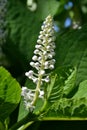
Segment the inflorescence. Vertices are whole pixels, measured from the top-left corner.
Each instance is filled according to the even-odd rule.
[[[48,83],[50,81],[49,74],[47,70],[51,70],[54,69],[55,59],[53,58],[55,55],[54,48],[55,50],[55,44],[54,40],[55,42],[54,30],[53,19],[51,15],[49,15],[45,20],[43,23],[42,27],[41,25],[41,30],[38,38],[37,43],[35,46],[34,55],[32,58],[32,61],[30,63],[31,67],[36,69],[36,71],[30,70],[30,71],[25,73],[26,76],[33,81],[36,85],[36,86],[35,90],[32,90],[25,87],[22,87],[22,95],[24,98],[24,100],[26,108],[31,110],[32,111],[35,107],[37,98],[43,98],[44,96],[44,92],[45,91],[41,90],[41,86],[43,83],[44,82]]]

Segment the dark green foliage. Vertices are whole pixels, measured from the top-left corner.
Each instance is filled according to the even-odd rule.
[[[11,113],[17,106],[20,101],[21,93],[20,85],[18,83],[15,79],[11,77],[10,73],[2,67],[0,67],[0,119],[1,121],[8,117]]]
[[[18,1],[15,3],[15,1],[13,0],[9,3],[8,9],[9,7],[8,12],[7,18],[8,24],[8,30],[9,34],[8,36],[7,43],[3,45],[3,50],[5,53],[7,57],[11,63],[12,68],[14,68],[16,74],[17,72],[19,75],[25,71],[28,68],[29,64],[28,66],[30,59],[31,59],[34,48],[35,43],[36,45],[36,41],[40,28],[40,23],[38,19],[37,19],[35,14],[29,11],[28,10],[24,4],[22,2]]]
[[[57,45],[56,57],[57,63],[56,62],[57,66],[65,66],[69,65],[76,66],[78,68],[77,73],[77,80],[76,84],[78,84],[85,79],[87,79],[87,70],[86,72],[87,64],[87,44],[86,37],[87,29],[87,25],[84,25],[81,30],[72,31],[67,33],[67,34],[62,35],[56,39],[58,40],[55,42],[59,45]]]

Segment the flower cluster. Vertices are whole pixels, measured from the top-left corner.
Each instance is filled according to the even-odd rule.
[[[29,89],[26,87],[22,87],[22,93],[21,94],[24,98],[24,103],[26,107],[27,110],[30,109],[30,111],[34,111],[32,110],[36,107],[32,105],[32,103],[34,96],[35,90]],[[43,90],[40,90],[39,94],[39,98],[43,98],[44,92]]]
[[[55,42],[54,29],[53,20],[51,15],[49,15],[43,23],[43,26],[42,24],[40,34],[38,38],[37,43],[35,46],[34,55],[32,58],[32,62],[31,60],[30,64],[34,70],[35,70],[37,71],[30,70],[30,71],[25,73],[25,74],[29,79],[33,80],[33,81],[36,85],[36,86],[35,90],[31,90],[26,88],[27,89],[23,88],[22,91],[22,96],[24,96],[25,104],[26,107],[32,110],[36,104],[36,102],[38,97],[42,97],[44,96],[44,92],[40,90],[41,88],[41,84],[42,86],[43,82],[47,82],[48,83],[50,81],[49,74],[47,70],[49,70],[54,69],[55,59],[53,58],[55,55],[54,48],[55,50],[55,44],[54,40]]]
[[[5,32],[6,23],[5,19],[7,8],[6,10],[7,0],[0,0],[0,44],[1,44],[5,41],[6,31]]]
[[[44,78],[41,78],[42,82],[45,81],[45,82],[49,82],[49,76],[50,75],[46,74],[46,70],[49,69],[54,69],[55,58],[54,60],[53,58],[55,54],[54,49],[55,49],[55,45],[54,40],[55,42],[54,30],[52,17],[49,15],[43,23],[42,28],[41,26],[42,31],[40,31],[40,34],[38,38],[37,43],[35,46],[34,55],[32,58],[32,62],[30,62],[30,65],[37,70],[37,75],[33,70],[29,70],[31,71],[25,73],[25,74],[28,78],[33,80],[33,82],[37,84],[37,83],[39,79],[38,79],[40,76]]]

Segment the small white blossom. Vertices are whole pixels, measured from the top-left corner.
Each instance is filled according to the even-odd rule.
[[[30,64],[33,68],[35,65],[35,63],[34,62],[30,62]]]
[[[48,50],[52,48],[49,44],[46,48],[48,49],[46,50]]]
[[[50,59],[54,56],[52,54],[48,54],[48,58]]]
[[[30,76],[32,76],[34,72],[31,70],[30,71],[25,73],[25,75],[29,77]]]
[[[42,42],[43,46],[46,42],[46,39],[45,38]]]
[[[40,57],[38,57],[38,61],[40,62],[42,58]]]
[[[39,50],[37,48],[34,52],[34,54],[38,54],[39,52]]]
[[[43,39],[43,35],[39,35],[38,39],[39,37],[39,39]]]
[[[25,95],[28,91],[26,87],[22,87],[22,91],[21,95],[24,96],[25,96]]]
[[[44,91],[42,90],[40,90],[39,98],[43,98],[44,94]]]
[[[44,26],[43,24],[41,27],[41,28],[43,31],[45,27]]]
[[[46,66],[50,65],[49,64],[49,62],[47,61],[43,64]]]
[[[46,74],[45,73],[45,71],[44,70],[40,70],[38,73],[42,75]]]
[[[36,45],[35,48],[39,49],[39,48],[43,47],[40,45]]]
[[[29,89],[26,87],[22,87],[22,91],[21,95],[22,95],[24,99],[24,103],[26,107],[27,110],[30,109],[30,111],[33,111],[35,107],[36,106],[32,106],[32,103],[31,103],[34,97],[34,94],[35,90]]]
[[[34,83],[37,83],[38,81],[39,80],[35,77],[32,78],[32,79]]]
[[[39,38],[37,41],[38,44],[41,44],[42,42]]]
[[[32,58],[32,60],[36,61],[38,58],[35,54]]]
[[[43,51],[43,54],[46,55],[47,53],[47,51]]]
[[[51,64],[49,67],[50,69],[54,69],[54,65]]]
[[[50,80],[48,75],[44,80],[44,81],[48,83]]]

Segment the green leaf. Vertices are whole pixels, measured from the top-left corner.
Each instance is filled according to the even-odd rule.
[[[38,4],[37,7],[38,5],[37,12],[37,16],[40,20],[44,20],[49,14],[54,15],[56,14],[60,6],[60,2],[55,0],[38,0]]]
[[[18,121],[19,121],[25,117],[28,113],[28,112],[25,107],[24,104],[24,99],[22,98],[20,103],[18,116]]]
[[[54,117],[52,118],[61,119],[66,118],[66,119],[70,118],[71,119],[77,118],[80,119],[87,118],[87,80],[86,80],[82,82],[81,82],[77,91],[73,97],[71,98],[62,98],[58,100],[51,106],[50,107],[47,111],[46,115],[45,116],[50,119],[50,118]]]
[[[65,66],[69,65],[76,66],[77,68],[77,76],[76,80],[77,79],[76,83],[77,85],[84,80],[86,80],[87,78],[87,41],[86,37],[87,29],[87,25],[85,25],[79,30],[74,30],[63,35],[57,37],[56,44],[56,65],[60,67],[61,66]]]
[[[50,118],[53,118],[58,120],[61,119],[61,120],[65,118],[67,120],[68,119],[72,119],[77,118],[81,120],[81,118],[87,118],[87,98],[73,99],[72,99],[63,98],[59,100],[53,104],[47,112],[47,113],[44,114],[44,118],[48,117],[47,118],[50,120]]]
[[[21,89],[19,84],[10,74],[7,70],[2,67],[0,67],[0,120],[3,120],[11,114],[11,113],[17,106],[20,101],[21,95]]]
[[[73,71],[71,68],[72,73],[71,74],[67,79],[66,81],[65,79],[65,81],[64,90],[63,88],[64,94],[65,96],[69,95],[72,90],[74,89],[76,77],[76,67]]]
[[[73,96],[73,100],[74,99],[78,98],[76,99],[87,97],[87,80],[84,80],[84,81],[80,83],[77,93]]]
[[[60,83],[59,85],[58,79],[59,81],[57,74],[53,75],[55,76],[51,76],[51,79],[49,80],[51,80],[49,84],[48,83],[47,92],[47,100],[50,102],[55,102],[55,100],[59,99],[62,95],[62,91],[63,87],[62,87]]]
[[[47,100],[50,102],[54,102],[59,99],[63,97],[64,95],[64,97],[68,95],[69,93],[70,95],[70,93],[74,88],[74,86],[76,78],[76,68],[74,69],[71,67],[60,67],[62,68],[58,68],[51,74],[50,78],[50,82],[47,86]]]
[[[29,66],[29,62],[31,59],[38,35],[38,34],[40,30],[41,21],[38,20],[35,13],[29,11],[25,5],[20,1],[15,2],[14,0],[10,0],[8,4],[7,20],[8,24],[7,28],[9,32],[8,39],[7,37],[7,41],[3,46],[3,50],[6,55],[6,56],[10,61],[13,69],[14,66],[15,72],[16,73],[17,73],[21,71],[25,71],[28,66]]]

